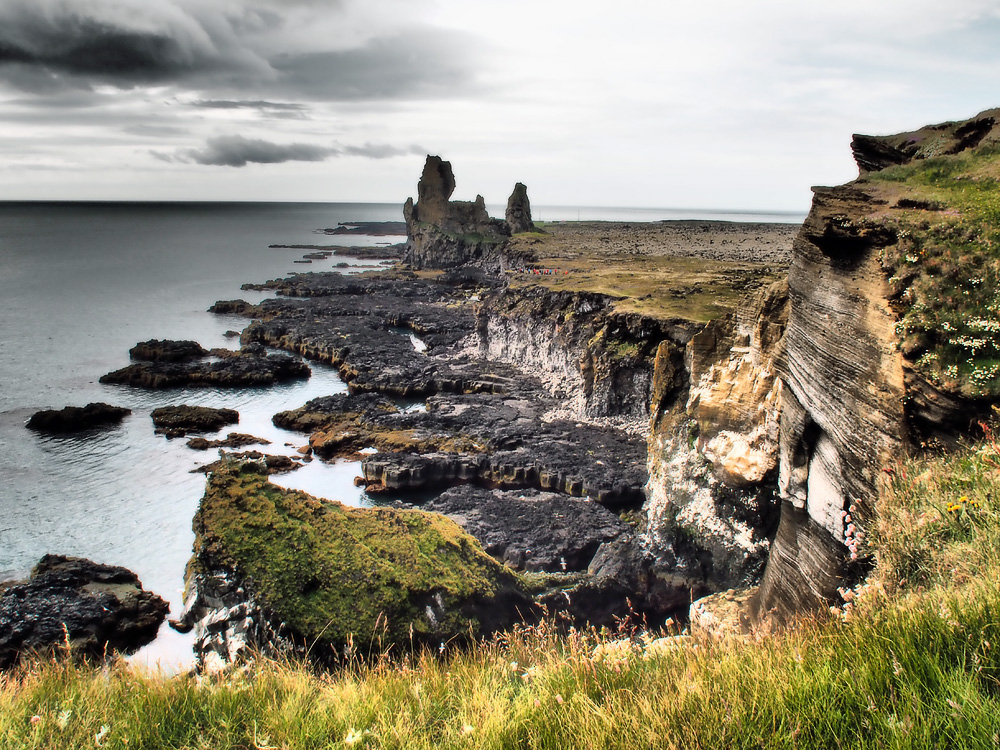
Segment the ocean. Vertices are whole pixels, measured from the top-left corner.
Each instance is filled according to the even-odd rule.
[[[183,571],[192,549],[191,521],[204,487],[204,476],[190,471],[217,456],[188,449],[183,439],[170,440],[154,434],[149,414],[156,407],[185,403],[238,409],[241,423],[230,428],[270,440],[267,452],[291,454],[307,437],[275,428],[269,418],[278,411],[295,408],[315,397],[347,390],[333,368],[313,362],[310,380],[268,388],[147,390],[98,384],[99,376],[129,364],[128,349],[146,339],[194,339],[207,348],[239,346],[224,333],[244,328],[246,319],[205,312],[216,300],[242,298],[255,303],[268,294],[241,291],[239,285],[306,271],[327,270],[347,259],[356,273],[374,262],[339,257],[302,266],[302,250],[268,248],[272,245],[372,245],[402,241],[400,237],[328,236],[322,230],[340,223],[401,220],[401,204],[234,203],[0,203],[0,579],[22,576],[47,552],[78,556],[135,570],[146,587],[168,600],[174,617],[182,607]],[[668,219],[707,219],[741,221],[802,221],[804,214],[542,206],[534,209],[535,219],[645,221]],[[25,429],[25,421],[38,409],[85,405],[94,400],[133,409],[121,426],[66,436],[44,436]],[[278,483],[352,505],[369,503],[352,481],[361,467],[351,462],[328,464],[317,460],[297,471],[273,478]],[[173,672],[191,664],[191,635],[176,634],[164,624],[157,639],[131,659]],[[502,215],[502,207],[490,207],[492,215]]]

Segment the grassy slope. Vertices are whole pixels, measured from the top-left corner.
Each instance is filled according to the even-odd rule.
[[[319,748],[347,746],[401,748],[687,747],[806,748],[835,747],[996,747],[1000,729],[1000,455],[990,441],[956,456],[932,457],[900,464],[884,483],[880,517],[866,539],[880,564],[847,613],[801,624],[793,633],[742,640],[622,641],[617,633],[573,633],[563,637],[547,626],[523,629],[470,650],[345,664],[341,671],[316,677],[301,667],[264,662],[217,681],[140,675],[121,664],[104,671],[62,663],[43,663],[0,677],[0,746],[7,748],[90,748],[104,727],[103,746],[122,748]]]

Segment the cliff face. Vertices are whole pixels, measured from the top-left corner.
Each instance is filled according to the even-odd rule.
[[[852,146],[862,177],[847,186],[816,189],[811,212],[795,242],[789,277],[789,311],[780,424],[780,465],[781,521],[755,607],[758,614],[776,613],[778,620],[798,610],[825,606],[845,580],[855,579],[864,568],[863,528],[874,512],[879,473],[906,450],[928,443],[951,443],[968,430],[1000,393],[995,282],[1000,276],[1000,262],[992,248],[999,237],[990,199],[1000,176],[999,135],[996,110],[964,122],[943,124],[889,137],[855,136]]]
[[[751,296],[736,310],[704,327],[681,352],[661,343],[656,362],[649,443],[650,480],[647,486],[647,527],[644,542],[661,567],[686,580],[694,593],[752,584],[761,573],[776,519],[774,492],[777,470],[778,411],[782,386],[777,377],[777,361],[783,354],[787,304],[786,286],[780,282]]]
[[[659,343],[668,340],[673,348],[682,348],[700,326],[687,320],[663,321],[641,315],[616,313],[613,309],[614,297],[588,292],[550,292],[538,286],[490,293],[477,310],[477,328],[480,353],[487,358],[516,364],[540,379],[550,392],[562,398],[566,410],[576,418],[631,417],[646,421],[652,394],[654,364]]]

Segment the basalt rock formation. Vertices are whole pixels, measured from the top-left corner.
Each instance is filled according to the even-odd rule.
[[[505,214],[505,219],[512,234],[535,231],[535,226],[532,220],[531,210],[526,187],[523,183],[517,182],[508,201]]]
[[[451,163],[436,156],[428,155],[418,185],[418,195],[416,203],[409,197],[403,208],[408,240],[404,261],[414,268],[451,268],[471,263],[499,270],[505,262],[503,248],[512,231],[507,222],[491,218],[486,209],[483,197],[477,195],[475,201],[450,201],[456,185]],[[507,211],[512,211],[518,228],[532,225],[526,191],[516,189]]]
[[[168,610],[168,604],[158,596],[143,589],[135,574],[124,568],[99,564],[80,558],[45,555],[34,568],[29,579],[0,587],[0,669],[9,667],[18,662],[22,655],[53,652],[68,648],[70,654],[99,660],[114,651],[130,653],[153,639]]]
[[[214,359],[200,358],[188,360],[157,359],[135,363],[102,376],[99,382],[106,384],[124,384],[150,389],[163,389],[189,386],[240,387],[264,386],[296,379],[308,378],[311,372],[308,366],[299,359],[281,354],[267,354],[263,347],[247,346],[238,351],[215,349],[210,352]]]
[[[195,341],[185,340],[180,341],[172,340],[160,340],[152,339],[145,342],[141,342],[129,350],[130,357],[135,360],[173,362],[188,362],[208,356],[209,352]]]
[[[151,413],[151,418],[157,431],[164,433],[171,437],[180,437],[185,435],[189,432],[214,432],[229,424],[236,424],[239,420],[239,413],[233,409],[185,405],[155,408]]]
[[[864,571],[863,529],[874,514],[879,473],[906,452],[927,444],[951,444],[976,425],[1000,393],[995,362],[1000,326],[995,317],[995,281],[1000,265],[991,246],[996,232],[990,207],[979,198],[994,187],[1000,173],[998,113],[995,109],[964,122],[948,123],[890,137],[855,136],[852,146],[862,175],[855,182],[836,188],[816,188],[811,212],[795,242],[789,278],[789,309],[780,424],[780,464],[781,520],[755,607],[757,615],[774,614],[779,620],[801,610],[818,608],[837,598],[837,589]]]
[[[28,428],[39,432],[54,433],[76,432],[95,428],[118,424],[131,413],[130,409],[112,406],[101,402],[94,402],[82,407],[67,406],[60,410],[42,410],[33,414],[26,424]]]

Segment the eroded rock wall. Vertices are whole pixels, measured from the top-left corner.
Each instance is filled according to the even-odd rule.
[[[615,313],[613,309],[614,299],[605,295],[583,292],[551,292],[539,287],[522,289],[510,289],[487,296],[477,310],[477,330],[480,353],[487,358],[515,364],[539,378],[549,391],[561,399],[568,413],[580,418],[626,417],[646,422],[653,393],[653,375],[658,345],[667,340],[674,349],[683,348],[700,326],[688,321],[663,321],[638,315]]]
[[[783,281],[750,296],[736,311],[705,326],[681,352],[666,342],[660,345],[656,362],[649,443],[649,479],[645,509],[647,526],[643,541],[663,572],[686,579],[693,594],[751,584],[762,572],[776,520],[775,490],[778,459],[778,420],[781,390],[776,368],[784,349],[784,334],[787,317],[787,294]]]

